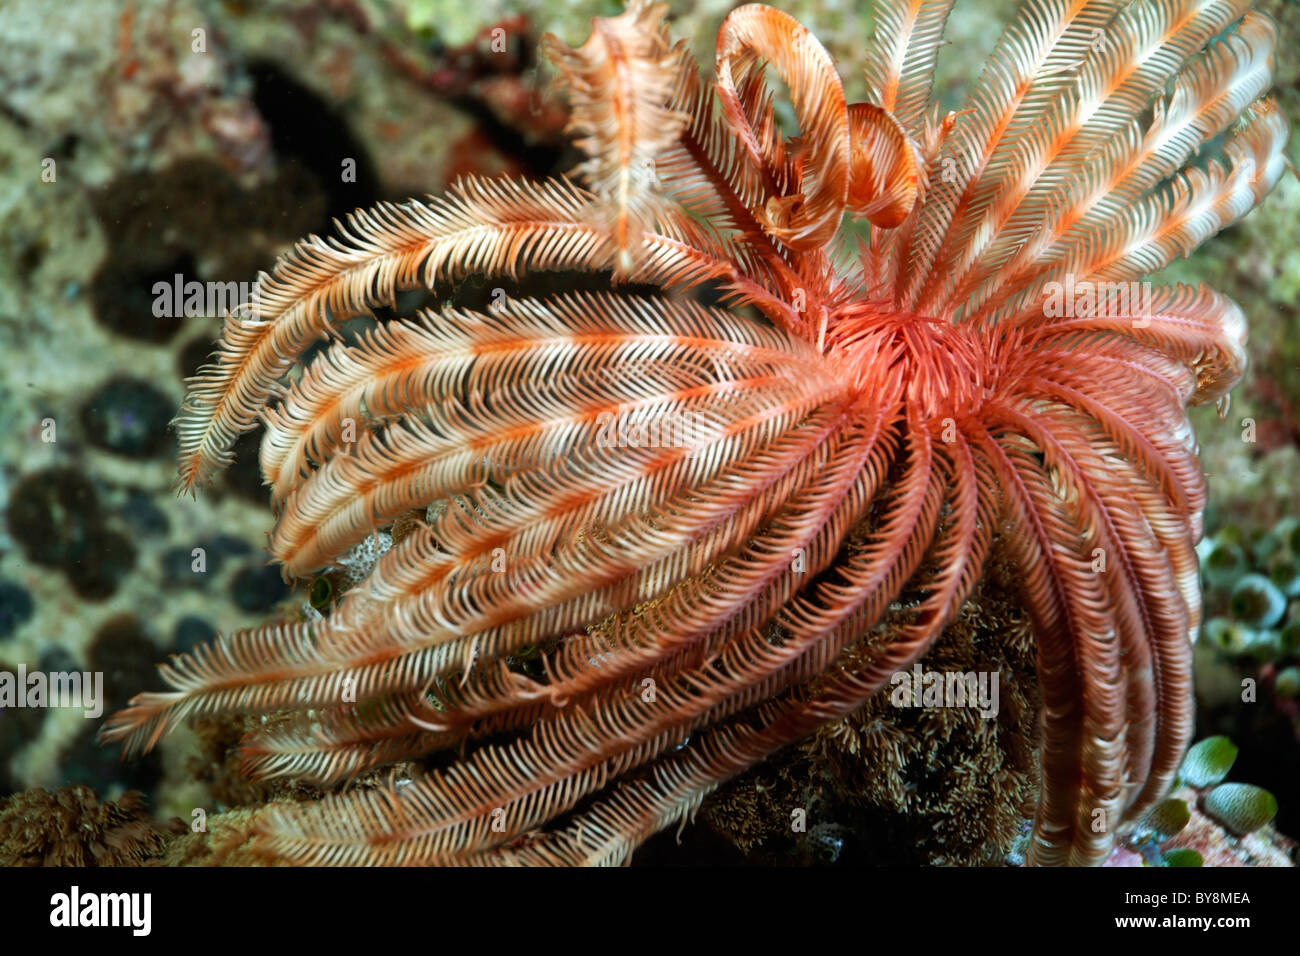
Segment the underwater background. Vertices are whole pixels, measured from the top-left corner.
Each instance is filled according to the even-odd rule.
[[[196,500],[173,495],[175,438],[168,430],[188,377],[206,360],[220,324],[210,304],[158,309],[159,286],[250,282],[299,236],[330,231],[331,220],[378,201],[439,192],[462,173],[550,175],[573,166],[563,103],[535,58],[538,38],[548,31],[575,45],[587,35],[590,16],[618,14],[621,3],[554,0],[265,0],[0,0],[0,670],[103,673],[102,717],[89,720],[79,709],[0,707],[0,864],[32,861],[4,841],[25,821],[57,807],[71,820],[88,813],[109,827],[133,820],[160,845],[168,821],[241,803],[228,769],[200,736],[179,732],[148,756],[127,762],[95,740],[101,720],[139,691],[161,688],[154,665],[221,632],[262,623],[280,606],[311,601],[308,593],[291,594],[263,549],[271,515],[256,463],[259,433],[240,441],[235,465]],[[1212,863],[1292,862],[1295,846],[1275,833],[1300,835],[1300,180],[1288,174],[1262,207],[1153,280],[1205,282],[1239,302],[1248,319],[1250,367],[1223,418],[1210,406],[1191,411],[1210,488],[1203,556],[1206,624],[1196,652],[1197,738],[1229,738],[1201,750],[1212,765],[1275,796],[1277,818],[1250,843],[1207,830],[1183,841]],[[986,831],[954,828],[954,814],[984,813],[998,829],[1023,829],[1022,805],[1032,792],[1033,701],[1021,700],[1021,715],[996,743],[961,740],[960,729],[920,715],[888,721],[884,705],[739,779],[716,796],[681,837],[664,833],[638,853],[637,862],[998,863]],[[955,6],[936,85],[945,109],[959,104],[1015,4],[999,0]],[[854,0],[787,0],[776,4],[809,26],[841,64],[853,63],[869,28],[869,7]],[[844,821],[798,839],[764,830],[765,809],[830,766],[839,782],[861,779],[853,794],[819,793],[827,817]],[[1300,2],[1262,0],[1280,27],[1275,93],[1300,137]],[[714,33],[732,2],[672,0],[672,29],[710,61]],[[941,651],[960,664],[963,646],[1006,624],[992,605],[970,609]],[[957,749],[973,769],[965,780],[927,778],[928,754]],[[1032,679],[1032,659],[1009,648],[1002,666]],[[90,789],[38,795],[80,783]]]

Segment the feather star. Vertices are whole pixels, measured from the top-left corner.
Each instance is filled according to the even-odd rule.
[[[1116,827],[1162,797],[1174,777],[1192,724],[1191,647],[1200,619],[1197,542],[1206,492],[1185,407],[1224,398],[1244,369],[1242,311],[1213,289],[1137,282],[1248,213],[1281,177],[1287,121],[1267,97],[1276,28],[1244,0],[1031,0],[1003,33],[963,111],[940,118],[931,83],[951,0],[881,0],[864,64],[871,102],[849,104],[832,58],[802,24],[762,4],[733,9],[718,31],[715,83],[705,83],[683,44],[668,41],[664,5],[635,0],[576,49],[543,39],[572,101],[570,129],[586,157],[571,179],[463,178],[444,196],[355,212],[331,239],[305,238],[258,282],[255,303],[227,318],[214,360],[194,378],[178,419],[181,488],[194,489],[225,465],[236,437],[263,421],[262,469],[277,517],[269,548],[293,579],[333,566],[390,524],[393,544],[326,617],[230,633],[160,667],[172,691],[138,695],[103,731],[136,753],[189,715],[280,714],[243,741],[245,772],[333,786],[381,765],[457,747],[459,758],[412,781],[271,808],[253,842],[267,857],[299,863],[622,863],[650,835],[689,816],[720,783],[860,706],[926,651],[977,584],[994,551],[1015,562],[1035,635],[1041,691],[1041,789],[1029,858],[1035,864],[1098,863],[1114,844]],[[439,291],[466,277],[516,277],[543,272],[605,276],[605,292],[508,298],[481,312],[444,308],[386,322],[303,363],[311,341],[416,289]],[[865,638],[887,613],[902,619],[884,641]],[[784,92],[799,124],[796,138],[775,103]],[[542,655],[532,675],[515,665],[528,652]]]

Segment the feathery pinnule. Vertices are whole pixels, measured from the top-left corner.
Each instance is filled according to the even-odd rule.
[[[717,49],[718,96],[725,116],[748,154],[753,168],[762,171],[771,186],[778,180],[768,168],[768,156],[753,133],[735,86],[735,68],[751,66],[757,57],[767,61],[789,86],[792,104],[808,154],[797,203],[785,201],[791,197],[770,195],[761,210],[754,210],[766,233],[793,250],[806,250],[824,246],[837,233],[848,187],[849,139],[845,95],[828,53],[811,36],[806,28],[787,15],[759,4],[748,4],[729,13],[719,31]]]
[[[1028,859],[1035,864],[1100,863],[1122,824],[1164,796],[1191,732],[1191,645],[1201,618],[1196,553],[1207,494],[1185,408],[1223,398],[1244,371],[1245,316],[1230,300],[1203,286],[1128,287],[1253,209],[1282,175],[1287,123],[1266,93],[1277,32],[1242,0],[1029,0],[1000,39],[965,111],[938,117],[931,78],[951,0],[881,0],[864,67],[874,102],[849,103],[830,55],[790,16],[754,3],[730,12],[719,31],[713,83],[666,36],[663,5],[634,0],[622,16],[596,19],[583,47],[544,42],[569,88],[583,184],[466,178],[441,197],[354,213],[333,239],[307,238],[263,277],[250,315],[228,318],[215,362],[197,375],[179,419],[182,487],[205,482],[228,458],[233,439],[260,419],[267,428],[260,458],[276,519],[269,550],[294,578],[341,562],[377,530],[422,514],[323,618],[233,632],[161,666],[170,692],[139,695],[103,731],[134,753],[190,715],[276,713],[242,743],[245,773],[335,786],[381,766],[456,747],[457,761],[406,781],[267,811],[253,847],[272,859],[311,863],[617,864],[736,773],[860,706],[924,653],[974,591],[995,554],[1015,562],[1037,646],[1041,694],[1041,795]],[[309,342],[417,287],[445,296],[450,279],[569,271],[608,276],[607,292],[507,299],[483,313],[446,307],[377,325],[350,344],[336,339],[291,380]],[[800,134],[783,127],[770,77],[787,86]],[[856,258],[844,255],[847,216],[870,223]]]
[[[1016,209],[1007,209],[1007,223],[981,258],[982,263],[952,295],[949,304],[966,310],[977,307],[1003,287],[1013,287],[1026,277],[1019,270],[1036,261],[1051,257],[1049,251],[1067,232],[1112,218],[1185,163],[1203,143],[1222,133],[1268,86],[1277,31],[1268,17],[1248,11],[1235,28],[1198,55],[1194,49],[1183,55],[1186,63],[1174,77],[1172,94],[1155,99],[1153,118],[1148,126],[1141,115],[1128,110],[1108,141],[1090,148],[1100,154],[1096,162],[1061,163],[1069,172],[1036,188]],[[985,283],[968,304],[962,301],[981,283]],[[986,281],[996,268],[996,277]]]
[[[559,70],[570,100],[571,117],[565,131],[580,135],[574,142],[590,157],[573,172],[610,207],[602,225],[613,248],[611,259],[616,275],[627,275],[643,252],[642,236],[652,229],[660,201],[654,174],[654,159],[676,141],[689,116],[668,104],[686,53],[684,45],[669,48],[666,25],[661,22],[668,4],[634,0],[622,16],[595,19],[590,40],[576,51],[551,34],[542,37],[541,46]]]
[[[1105,146],[1137,117],[1192,55],[1249,8],[1248,0],[1207,3],[1202,0],[1156,0],[1124,6],[1086,49],[1069,87],[1045,104],[1042,115],[1012,139],[1004,135],[987,162],[991,175],[983,176],[966,209],[966,220],[959,218],[948,228],[955,247],[942,272],[933,271],[915,306],[920,311],[945,314],[951,300],[943,293],[955,287],[958,301],[969,290],[964,283],[974,262],[983,255],[992,237],[1015,242],[1028,225],[1010,221],[1021,208],[1030,223],[1042,216],[1038,198],[1073,179],[1073,170],[1086,165],[1089,154]]]
[[[591,195],[562,180],[541,184],[470,177],[455,184],[444,198],[432,198],[429,203],[386,204],[350,215],[336,238],[309,237],[257,282],[254,311],[226,317],[215,363],[199,371],[175,424],[180,444],[182,490],[192,490],[228,462],[230,449],[238,435],[250,429],[261,407],[276,391],[276,386],[308,344],[338,324],[394,302],[396,291],[434,286],[472,274],[514,277],[529,270],[598,269],[604,262],[608,238],[594,216]],[[646,238],[647,250],[635,279],[669,288],[713,278],[719,265],[702,253],[668,237],[654,235]]]
[[[875,8],[876,28],[864,51],[864,69],[875,105],[888,112],[906,129],[918,136],[930,110],[935,67],[944,29],[954,0],[908,0],[900,3],[882,3]]]
[[[905,256],[906,270],[899,278],[894,301],[900,308],[913,309],[926,281],[945,276],[960,234],[955,231],[972,211],[979,211],[989,200],[993,185],[1001,180],[1001,163],[996,161],[1024,135],[1029,134],[1053,101],[1067,94],[1073,82],[1072,71],[1086,58],[1100,30],[1103,35],[1124,0],[1031,0],[1020,7],[1014,20],[999,39],[965,107],[970,111],[957,123],[936,159],[935,175],[931,176],[932,196],[918,211],[918,223]]]

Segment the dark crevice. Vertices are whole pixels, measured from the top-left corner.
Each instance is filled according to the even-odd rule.
[[[252,100],[269,125],[274,152],[279,159],[294,158],[319,184],[327,199],[324,219],[315,231],[324,231],[332,219],[342,217],[358,208],[370,207],[380,198],[378,178],[366,148],[353,136],[344,119],[316,94],[269,62],[256,61],[248,68],[256,86]],[[355,160],[355,182],[345,182],[343,176],[345,159]]]

